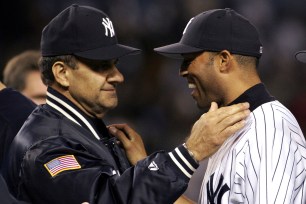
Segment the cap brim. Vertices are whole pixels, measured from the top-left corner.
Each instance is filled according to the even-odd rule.
[[[105,47],[89,50],[81,52],[73,53],[74,55],[88,59],[97,60],[106,60],[117,59],[124,56],[132,54],[138,54],[142,51],[139,49],[135,48],[119,44],[115,44],[107,47]]]
[[[185,54],[199,52],[204,50],[202,49],[193,47],[179,43],[174,43],[176,44],[171,44],[166,46],[155,48],[154,51],[158,52],[158,53],[167,57],[179,59],[183,59],[182,53],[183,54]]]

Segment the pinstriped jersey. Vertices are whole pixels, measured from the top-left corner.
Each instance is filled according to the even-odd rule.
[[[214,155],[209,158],[208,166],[203,181],[199,199],[199,203],[203,204],[236,203],[249,203],[274,204],[285,203],[306,204],[306,187],[305,183],[306,175],[306,145],[304,136],[295,118],[288,109],[279,102],[274,100],[260,105],[255,108],[247,120],[247,125],[241,130],[227,139],[219,150]]]

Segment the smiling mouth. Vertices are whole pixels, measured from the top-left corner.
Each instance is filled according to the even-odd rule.
[[[188,83],[188,88],[193,89],[197,88],[195,87],[197,86],[193,83],[188,82],[190,83]]]
[[[197,87],[195,83],[189,82],[188,83],[188,88],[192,90],[191,94],[190,92],[191,96],[195,97],[197,91]]]

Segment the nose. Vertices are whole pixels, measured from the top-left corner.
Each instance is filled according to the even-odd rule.
[[[108,80],[109,83],[113,83],[117,84],[125,82],[124,81],[124,77],[121,72],[117,69],[118,68],[114,66],[109,75]]]
[[[186,77],[188,74],[188,68],[189,64],[186,64],[186,62],[184,60],[181,66],[179,71],[179,75],[182,77]]]

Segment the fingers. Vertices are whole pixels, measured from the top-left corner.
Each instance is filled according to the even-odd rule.
[[[221,134],[221,139],[222,137],[224,141],[227,137],[228,139],[228,136],[232,135],[241,129],[245,126],[246,122],[245,120],[242,120],[232,125],[225,128],[220,134]]]
[[[216,111],[218,108],[218,104],[216,102],[212,102],[211,105],[211,106],[208,112]]]
[[[244,110],[231,115],[223,119],[220,123],[224,123],[225,127],[226,126],[232,125],[238,122],[247,118],[250,114],[250,110],[246,109],[248,110]]]
[[[124,132],[118,129],[114,126],[111,126],[107,129],[109,129],[110,133],[118,139],[123,145],[124,146],[126,146],[130,139],[128,138]]]
[[[109,126],[109,128],[112,127],[117,128],[115,129],[120,130],[125,133],[126,137],[129,137],[127,138],[131,140],[135,139],[135,136],[136,138],[138,134],[130,127],[126,124],[113,124]]]
[[[221,121],[228,117],[240,112],[248,109],[249,107],[249,103],[241,103],[237,104],[220,108],[215,111],[208,112],[215,114],[217,118]]]
[[[193,125],[190,136],[186,141],[186,144],[194,154],[196,159],[200,161],[205,158],[217,151],[217,150],[222,144],[226,139],[244,127],[246,122],[246,118],[249,116],[250,112],[248,109],[250,104],[246,103],[242,103],[226,107],[218,108],[218,105],[216,103],[212,103],[209,111],[201,116],[199,120]]]
[[[109,126],[108,127],[108,128],[111,134],[118,138],[118,139],[122,144],[125,148],[129,148],[131,144],[131,142],[142,142],[141,136],[139,134],[126,124],[113,124]]]
[[[248,110],[243,110],[239,112],[237,112],[225,118],[221,121],[220,122],[218,127],[220,128],[219,131],[222,132],[226,132],[231,133],[227,135],[230,135],[234,133],[240,129],[245,125],[245,119],[249,116],[250,112],[250,110],[246,109]]]
[[[131,164],[134,165],[140,160],[144,159],[147,155],[141,136],[136,133],[138,132],[135,131],[126,124],[115,124],[108,126],[108,127],[110,134],[114,135],[121,143],[124,149],[128,159]]]

